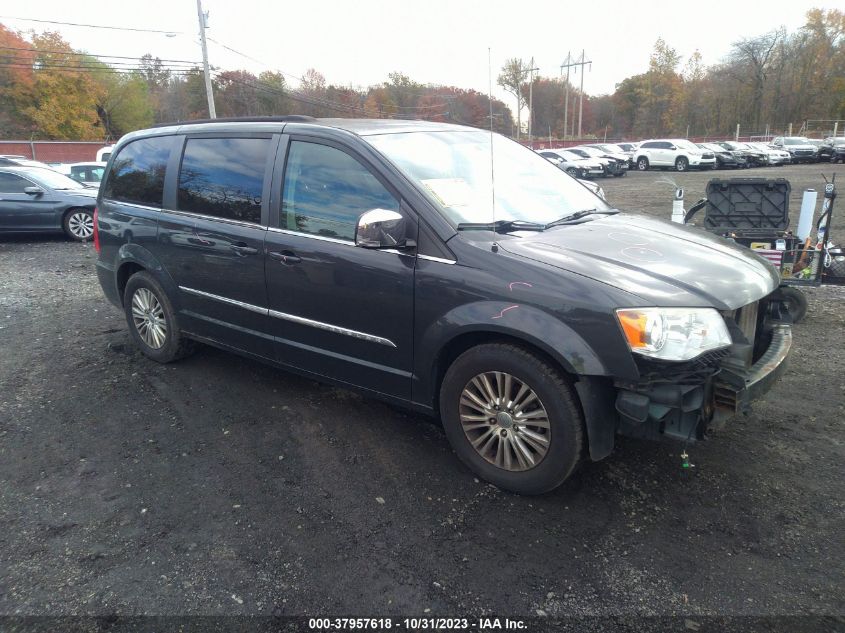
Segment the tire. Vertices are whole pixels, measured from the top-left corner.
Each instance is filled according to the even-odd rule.
[[[794,323],[798,323],[805,318],[808,308],[808,303],[806,295],[799,289],[792,287],[785,286],[780,288],[780,294],[782,299],[785,303]]]
[[[684,172],[688,170],[689,166],[689,160],[682,156],[677,158],[675,162],[675,167],[676,171],[680,172]]]
[[[132,338],[143,354],[158,363],[169,363],[184,357],[193,351],[194,343],[182,335],[173,307],[165,291],[156,279],[149,272],[141,271],[131,276],[126,285],[123,301],[126,319]]]
[[[566,169],[566,173],[572,177],[575,178],[579,177],[579,170],[573,167],[570,167]]]
[[[637,161],[637,169],[640,171],[647,171],[649,168],[649,160],[645,157],[640,157]]]
[[[624,177],[627,175],[627,171],[620,171],[622,172],[613,173],[614,177]]]
[[[62,224],[64,232],[70,239],[83,242],[92,239],[94,226],[93,215],[93,210],[82,208],[75,208],[69,210],[64,216]]]
[[[584,422],[574,390],[558,369],[523,348],[508,344],[484,344],[470,349],[457,358],[446,373],[440,391],[440,409],[445,431],[453,449],[461,460],[476,474],[500,488],[522,494],[540,494],[551,490],[563,483],[575,469],[582,455]],[[494,409],[490,392],[507,395],[499,409]],[[520,425],[518,417],[527,413],[529,417]],[[485,376],[490,390],[484,393]],[[480,445],[478,450],[473,445],[473,440]]]

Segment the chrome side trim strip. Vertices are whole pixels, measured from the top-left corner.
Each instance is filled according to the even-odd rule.
[[[106,202],[117,205],[128,206],[135,208],[157,212],[161,212],[163,209],[160,207],[156,207],[135,203],[111,199],[106,199],[104,198],[103,202]]]
[[[178,288],[186,293],[210,299],[276,318],[312,327],[374,343],[380,344],[395,348],[398,346],[388,339],[374,335],[298,316],[264,308],[218,295],[182,286]]]
[[[453,265],[457,261],[448,259],[432,256],[420,254],[416,256],[420,259],[436,262]]]
[[[259,223],[254,223],[238,220],[185,211],[166,208],[162,208],[161,211],[168,214],[204,220],[208,220],[227,224],[240,226],[262,230],[266,230],[267,227]]]
[[[189,294],[207,298],[232,305],[264,315],[268,314],[268,309],[210,293],[182,286],[179,286],[179,289]]]
[[[268,227],[267,230],[273,232],[322,241],[330,242],[354,247],[355,246],[354,242],[348,240],[344,240],[318,235],[278,228],[276,227]]]
[[[269,310],[269,315],[272,317],[312,327],[355,338],[396,348],[397,347],[393,342],[388,339],[362,332],[298,316],[271,310]]]

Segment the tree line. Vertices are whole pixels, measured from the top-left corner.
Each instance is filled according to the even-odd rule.
[[[212,85],[218,117],[299,114],[321,117],[388,117],[452,122],[488,129],[492,118],[493,130],[513,136],[531,115],[532,135],[563,139],[574,134],[581,104],[583,136],[615,138],[641,138],[657,136],[729,136],[740,123],[744,134],[776,133],[809,119],[845,119],[845,14],[838,10],[811,9],[804,25],[791,33],[781,29],[736,41],[721,62],[705,67],[698,51],[684,61],[668,41],[657,39],[646,72],[623,79],[612,94],[585,96],[563,79],[535,76],[528,72],[529,64],[515,57],[504,65],[497,83],[517,99],[516,115],[501,101],[470,89],[422,84],[399,72],[390,73],[385,82],[366,88],[329,84],[321,73],[312,68],[299,78],[273,71],[213,70]],[[115,140],[124,133],[158,123],[208,117],[203,73],[194,62],[161,59],[148,54],[139,59],[97,55],[73,49],[57,32],[23,34],[0,25],[0,137],[65,140]],[[568,92],[569,115],[563,115]]]
[[[784,28],[735,41],[724,59],[711,66],[705,66],[698,50],[685,60],[661,37],[655,43],[646,72],[626,78],[617,85],[613,94],[583,97],[583,129],[592,136],[636,139],[671,136],[732,136],[739,124],[744,135],[785,132],[791,124],[797,134],[807,120],[828,121],[845,119],[845,13],[838,10],[812,9],[806,13],[806,23],[791,34]],[[577,119],[579,90],[569,84],[569,103],[568,130],[564,131],[565,79],[537,77],[533,83],[533,128],[535,136],[551,135],[560,139],[573,134],[573,123]],[[512,58],[505,66],[498,82],[512,92],[519,68],[528,68],[524,61]],[[527,103],[530,84],[519,83],[521,102]],[[820,123],[817,130],[827,129]]]

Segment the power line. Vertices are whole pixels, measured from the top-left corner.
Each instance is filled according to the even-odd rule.
[[[169,35],[185,34],[181,31],[169,30],[147,29],[106,25],[97,25],[49,20],[29,18],[25,18],[13,16],[0,16],[0,19],[7,19],[31,22],[51,24],[101,29],[140,32],[157,33]]]
[[[288,73],[282,70],[273,68],[264,62],[258,59],[231,47],[206,35],[207,40],[227,50],[259,64],[267,68],[284,76],[292,78],[304,84],[305,80],[302,77]],[[401,106],[397,105],[391,106],[398,109],[409,110],[428,110],[438,108],[449,108],[449,103],[436,104],[420,106]],[[447,99],[454,96],[436,95],[431,95]],[[410,90],[416,89],[421,91],[425,89],[423,86],[418,88],[407,88]],[[383,88],[390,88],[390,86],[383,86]],[[365,110],[358,108],[362,112],[366,112]],[[326,102],[334,104],[337,102],[332,102]],[[343,104],[336,104],[342,106]]]
[[[135,74],[142,75],[150,69],[143,68],[98,68],[90,66],[55,65],[45,64],[34,68],[32,64],[27,64],[15,62],[11,63],[4,63],[0,60],[0,68],[11,68],[36,71],[41,70],[55,70],[61,72],[73,72],[75,73],[86,72],[90,74],[99,73],[126,74]],[[197,71],[190,69],[171,69],[167,71],[173,75],[185,76],[197,74]]]
[[[84,53],[67,51],[45,50],[31,48],[0,46],[0,50],[8,50],[34,52],[40,54],[58,54],[74,56],[121,59],[141,60],[143,56],[139,57],[112,55],[106,55],[91,53]],[[169,62],[185,64],[191,64],[200,65],[200,61],[181,60],[169,59],[163,59],[151,56],[152,61],[165,62]]]
[[[0,53],[0,62],[28,65],[35,69],[46,66],[55,67],[59,66],[89,68],[93,70],[101,70],[105,67],[119,69],[123,68],[143,70],[143,71],[180,70],[190,71],[198,68],[194,65],[178,65],[168,64],[155,67],[139,65],[137,62],[106,62],[98,60],[80,60],[76,59],[66,60],[34,60],[18,56],[4,56]]]

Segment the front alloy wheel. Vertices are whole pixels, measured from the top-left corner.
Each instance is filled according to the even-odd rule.
[[[675,167],[678,172],[682,172],[687,171],[689,164],[688,160],[684,157],[680,157],[676,160]]]
[[[94,231],[94,226],[93,215],[89,210],[78,209],[70,212],[65,219],[65,231],[71,238],[80,241],[85,241],[91,239]]]
[[[447,437],[458,457],[479,476],[501,488],[524,494],[540,494],[556,487],[569,477],[580,460],[583,447],[583,419],[575,391],[568,376],[546,359],[525,348],[503,342],[481,344],[469,349],[455,359],[444,376],[439,395],[440,412]]]
[[[550,444],[551,430],[548,414],[536,393],[525,383],[508,373],[494,371],[477,374],[464,387],[460,400],[460,420],[464,433],[477,453],[489,463],[512,472],[528,470],[538,465],[546,456]]]

